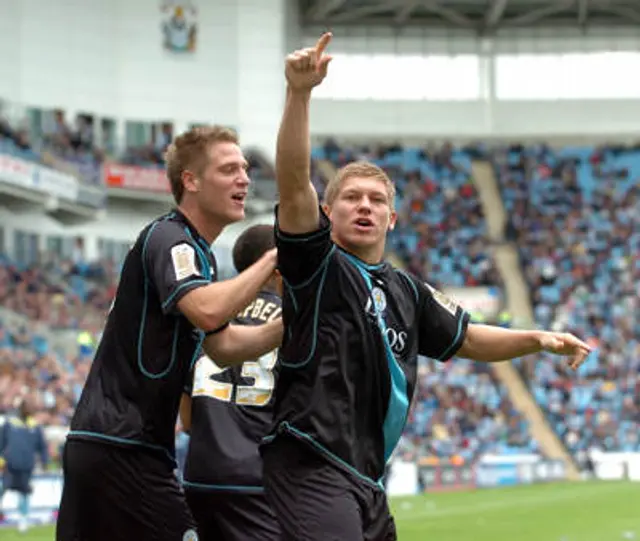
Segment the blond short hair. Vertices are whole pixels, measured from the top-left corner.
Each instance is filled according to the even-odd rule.
[[[180,204],[184,193],[184,186],[182,178],[184,172],[188,170],[196,174],[201,174],[207,165],[208,151],[213,144],[224,142],[238,144],[239,140],[235,130],[222,126],[214,125],[212,126],[195,127],[177,137],[169,146],[165,154],[166,172],[171,188],[172,193],[176,203]]]
[[[345,180],[355,177],[362,178],[373,178],[384,183],[387,191],[390,208],[394,208],[396,190],[393,182],[385,172],[385,171],[376,165],[365,161],[357,161],[348,164],[337,171],[336,175],[328,184],[325,190],[324,199],[324,203],[330,207],[336,199]]]

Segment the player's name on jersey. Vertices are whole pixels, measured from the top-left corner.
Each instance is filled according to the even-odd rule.
[[[266,322],[272,321],[281,316],[281,307],[275,303],[264,299],[265,298],[256,298],[248,307],[238,314],[238,319],[245,319],[250,318],[257,321]]]

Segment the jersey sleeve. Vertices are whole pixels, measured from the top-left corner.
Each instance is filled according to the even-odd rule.
[[[183,392],[188,395],[191,396],[193,391],[194,371],[194,369],[191,369],[188,373],[186,377],[185,383],[183,388]]]
[[[278,209],[276,205],[276,221],[275,225],[276,243],[278,251],[278,268],[284,279],[292,286],[298,286],[311,278],[322,265],[329,256],[333,247],[333,243],[331,239],[331,222],[320,206],[318,228],[311,232],[302,234],[291,234],[282,231],[277,220]]]
[[[146,279],[151,282],[159,298],[163,313],[168,314],[177,312],[176,304],[187,293],[197,288],[210,284],[212,280],[206,256],[199,254],[202,250],[182,228],[170,222],[159,224],[148,232],[142,255]]]
[[[415,280],[418,291],[418,314],[419,354],[441,361],[447,361],[459,350],[464,341],[469,320],[469,315],[454,301],[428,284]]]

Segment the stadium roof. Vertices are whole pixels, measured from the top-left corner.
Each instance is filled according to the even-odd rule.
[[[501,28],[548,26],[583,28],[590,26],[640,26],[640,1],[636,0],[350,0],[298,0],[303,24],[331,26],[350,25],[416,26],[464,29],[483,34],[490,34]]]

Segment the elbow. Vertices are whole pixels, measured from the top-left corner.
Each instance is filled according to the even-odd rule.
[[[192,324],[197,328],[203,331],[208,332],[214,331],[223,326],[226,322],[225,316],[220,309],[220,307],[223,303],[221,302],[209,303],[202,303],[192,315],[189,319]]]
[[[216,365],[222,368],[227,368],[238,364],[244,360],[240,358],[236,350],[231,343],[233,341],[228,328],[220,332],[209,337],[203,344],[203,348],[208,357],[214,361]]]

